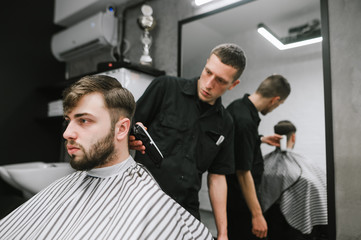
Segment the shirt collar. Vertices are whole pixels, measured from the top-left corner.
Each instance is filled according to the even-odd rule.
[[[198,101],[199,100],[197,90],[197,86],[199,78],[200,77],[197,77],[193,78],[185,84],[184,85],[182,89],[182,91],[184,94],[197,97]],[[222,114],[222,111],[219,110],[221,110],[222,104],[221,97],[219,97],[216,101],[214,105],[215,109]]]
[[[186,82],[183,87],[182,90],[183,93],[187,95],[196,96],[197,94],[197,85],[199,77],[195,77],[197,78],[192,78],[191,80]]]
[[[259,116],[259,115],[258,111],[254,105],[249,99],[250,94],[245,94],[242,101],[244,102],[246,106],[250,109],[251,116],[253,120],[259,124],[261,120]]]

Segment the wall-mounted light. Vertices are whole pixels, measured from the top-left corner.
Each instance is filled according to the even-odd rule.
[[[294,48],[311,44],[317,43],[322,41],[322,38],[320,29],[316,29],[316,30],[310,33],[302,35],[300,35],[292,37],[280,38],[269,29],[265,24],[261,23],[260,23],[257,30],[258,32],[259,33],[276,47],[280,50],[284,50]]]
[[[195,0],[194,2],[196,6],[200,6],[207,3],[214,1],[215,0]]]

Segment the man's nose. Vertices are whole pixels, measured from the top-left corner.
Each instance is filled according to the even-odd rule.
[[[214,84],[215,79],[214,76],[211,76],[211,77],[207,79],[205,87],[208,89],[212,89]]]
[[[76,139],[76,137],[77,135],[73,125],[71,122],[69,122],[63,134],[63,138],[68,140],[71,139]]]

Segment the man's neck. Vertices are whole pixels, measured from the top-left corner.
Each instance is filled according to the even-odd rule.
[[[263,97],[260,95],[256,93],[251,94],[248,98],[249,98],[249,99],[253,104],[259,113],[260,112],[264,109],[265,105],[266,107],[266,102],[265,102]]]
[[[100,168],[112,166],[120,163],[128,159],[130,154],[128,149],[123,151],[118,151],[114,153],[110,156],[109,155],[110,159],[106,161],[107,162],[101,165],[96,167],[96,168]],[[122,148],[117,148],[120,149]]]

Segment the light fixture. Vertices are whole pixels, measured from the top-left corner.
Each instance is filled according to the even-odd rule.
[[[310,26],[308,25],[303,25],[302,27],[298,27],[290,29],[289,33],[293,33],[294,29],[297,29],[298,32],[293,36],[289,36],[284,38],[280,38],[269,29],[265,24],[261,23],[260,23],[257,30],[260,34],[280,50],[284,50],[303,46],[316,43],[321,42],[322,40],[321,32],[319,28],[317,29],[312,28],[310,31],[304,31],[305,28]]]
[[[195,0],[194,2],[196,6],[200,6],[207,3],[214,1],[215,0]]]

